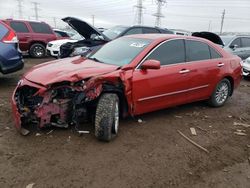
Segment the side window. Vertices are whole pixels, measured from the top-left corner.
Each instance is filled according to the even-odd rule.
[[[243,47],[250,47],[250,38],[243,37],[241,38],[242,46]]]
[[[213,59],[222,58],[222,57],[216,50],[211,47],[209,47],[210,49],[211,59]]]
[[[60,32],[56,31],[54,31],[57,37],[63,37]]]
[[[210,59],[210,53],[209,46],[206,44],[202,42],[189,40],[186,40],[186,47],[187,61],[196,61]]]
[[[15,30],[16,32],[23,33],[28,33],[29,31],[26,25],[24,24],[26,23],[12,21],[10,23],[11,28]]]
[[[234,40],[233,40],[230,45],[230,46],[234,46],[237,45],[237,47],[241,47],[241,40],[242,39],[238,38]]]
[[[138,34],[142,34],[143,32],[142,33],[142,28],[133,28],[129,30],[124,34],[124,36],[127,35]]]
[[[152,59],[159,60],[161,63],[161,65],[167,65],[172,64],[181,63],[185,62],[185,53],[184,40],[180,39],[178,40],[174,40],[166,42],[162,44],[153,51],[147,58],[148,59]]]
[[[41,33],[48,34],[52,34],[52,30],[50,28],[47,24],[34,22],[29,22],[32,29],[35,33]]]
[[[159,31],[157,29],[153,28],[143,28],[143,33],[148,33],[146,34],[153,33],[159,33]]]

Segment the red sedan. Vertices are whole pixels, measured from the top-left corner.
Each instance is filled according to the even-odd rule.
[[[98,139],[108,141],[118,133],[119,117],[129,115],[136,115],[196,101],[207,100],[210,105],[217,107],[222,106],[233,93],[234,89],[239,85],[242,77],[241,59],[224,51],[221,47],[205,39],[192,37],[158,34],[147,34],[145,35],[133,35],[119,38],[104,45],[101,49],[87,57],[74,57],[50,62],[35,66],[23,76],[13,94],[13,111],[17,128],[26,134],[32,129],[39,129],[51,126],[63,127],[74,126],[78,127],[81,122],[91,119],[95,119],[95,134]]]

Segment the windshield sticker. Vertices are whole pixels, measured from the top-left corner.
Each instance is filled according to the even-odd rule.
[[[145,46],[147,44],[143,43],[139,43],[135,42],[129,45],[132,47],[141,48]]]

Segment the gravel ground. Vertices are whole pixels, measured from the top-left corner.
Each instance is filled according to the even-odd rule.
[[[203,102],[194,103],[146,114],[139,117],[122,119],[118,137],[110,143],[105,143],[97,141],[94,136],[93,126],[87,125],[85,130],[90,130],[90,134],[79,136],[70,129],[56,129],[48,135],[45,131],[38,136],[32,134],[26,137],[19,135],[14,128],[10,102],[10,98],[16,84],[23,72],[34,65],[51,60],[52,59],[33,59],[25,58],[25,70],[9,75],[0,75],[0,88],[1,93],[0,104],[0,187],[24,187],[33,182],[35,187],[116,187],[161,187],[214,188],[243,188],[250,187],[250,127],[246,128],[240,125],[234,125],[234,122],[250,124],[250,81],[243,80],[240,86],[224,107],[220,108],[211,108]],[[207,149],[209,153],[203,151],[191,144],[176,131],[179,130],[196,142]],[[247,135],[239,136],[234,133],[237,129],[244,130]],[[191,136],[190,127],[196,128],[197,136]],[[140,117],[142,123],[137,122]]]

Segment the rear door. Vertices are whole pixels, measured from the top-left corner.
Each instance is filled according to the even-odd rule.
[[[139,114],[156,110],[171,106],[180,104],[185,103],[187,97],[186,92],[189,87],[189,74],[186,74],[185,52],[184,43],[184,39],[176,39],[174,40],[166,41],[161,44],[149,53],[144,59],[141,64],[146,60],[150,59],[159,60],[161,64],[161,68],[158,70],[144,70],[140,69],[140,65],[133,73],[132,88],[133,86],[132,93],[134,104],[134,113]]]
[[[32,37],[30,32],[27,26],[24,22],[16,21],[10,21],[10,27],[16,32],[19,42],[19,47],[21,51],[25,51],[29,50],[29,45],[32,40]]]
[[[242,49],[241,47],[242,53],[242,59],[246,59],[246,58],[250,57],[250,37],[242,37],[241,39]]]
[[[36,22],[29,22],[29,24],[33,32],[32,31],[32,36],[34,41],[41,41],[45,43],[46,44],[51,41],[54,40],[56,40],[56,36],[55,34],[48,24],[44,23]]]
[[[242,49],[242,47],[241,38],[239,37],[235,39],[234,39],[229,46],[232,51],[233,54],[238,56],[242,58],[244,57],[244,49]]]
[[[185,40],[186,48],[187,64],[186,66],[190,76],[190,85],[188,97],[189,102],[206,99],[210,96],[220,76],[220,74],[224,68],[224,63],[222,56],[214,48],[203,42],[194,40]]]

